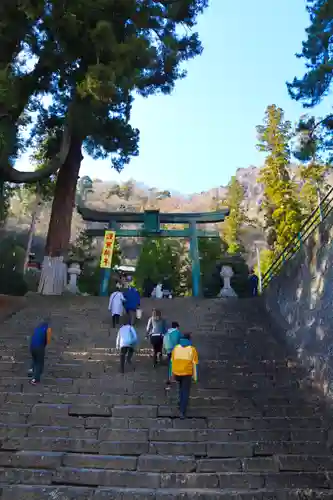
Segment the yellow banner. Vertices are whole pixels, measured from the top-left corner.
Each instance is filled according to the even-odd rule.
[[[113,231],[105,231],[105,234],[103,248],[101,257],[100,266],[102,268],[111,268],[112,260],[113,253],[116,235],[117,234]]]

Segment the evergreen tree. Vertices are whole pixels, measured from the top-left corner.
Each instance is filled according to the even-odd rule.
[[[217,273],[217,269],[223,255],[226,251],[227,247],[226,243],[220,238],[212,238],[198,237],[198,246],[200,262],[201,285],[204,296],[217,296],[220,289],[220,283],[219,270]],[[181,282],[180,293],[183,295],[192,295],[192,264],[189,252],[189,245],[188,243],[181,249]]]
[[[87,235],[86,230],[82,230],[78,235],[74,243],[71,245],[69,254],[72,260],[77,260],[82,264],[82,272],[79,278],[79,289],[81,293],[87,293],[91,295],[99,295],[100,291],[101,277],[102,273],[101,272],[100,264],[101,252],[96,251],[97,247],[96,243],[92,237]],[[121,258],[122,254],[119,243],[119,239],[116,238],[113,251],[112,262],[112,270],[121,264]],[[116,271],[111,273],[111,278],[109,282],[109,293],[113,292],[116,280],[117,273]]]
[[[145,238],[136,267],[135,276],[135,282],[139,290],[143,291],[146,280],[150,280],[153,284],[162,283],[166,280],[173,291],[178,290],[180,282],[180,266],[181,268],[180,254],[170,241],[162,238],[155,239],[151,238]]]
[[[10,208],[10,201],[13,194],[14,190],[13,186],[9,183],[0,180],[0,230],[2,229],[5,224],[6,221],[9,214]]]
[[[259,142],[258,147],[260,151],[267,153],[265,164],[261,171],[258,181],[263,184],[264,190],[264,198],[262,206],[265,216],[265,224],[267,232],[267,240],[271,250],[276,254],[282,252],[293,236],[297,234],[300,228],[302,216],[300,203],[298,199],[296,186],[290,177],[289,169],[290,163],[290,149],[289,144],[291,137],[291,126],[290,122],[284,120],[284,111],[273,104],[267,108],[264,120],[264,124],[257,127],[258,136]]]
[[[327,165],[314,162],[310,162],[307,164],[299,166],[299,173],[301,180],[300,199],[302,204],[302,208],[305,216],[309,216],[315,208],[319,206],[328,188],[328,185],[325,181],[325,175],[328,169]]]
[[[122,251],[119,243],[119,239],[117,238],[116,237],[113,251],[112,262],[112,268],[114,268],[121,265],[122,253]]]
[[[306,108],[312,108],[322,101],[323,98],[328,95],[332,85],[333,73],[332,69],[333,37],[333,5],[331,0],[307,0],[307,7],[310,17],[310,25],[306,30],[306,39],[303,43],[302,53],[297,54],[297,57],[305,60],[306,67],[306,71],[302,78],[295,77],[293,81],[287,84],[289,93],[293,100],[301,101]],[[319,127],[324,138],[322,144],[329,154],[329,160],[332,161],[333,149],[333,115],[331,112],[327,117],[317,122],[312,118],[303,122],[302,126],[303,130],[310,132],[305,143],[305,152],[312,148],[316,143],[313,131],[317,133]]]
[[[218,265],[223,255],[229,248],[228,243],[220,238],[205,238],[203,237],[198,239],[198,244],[200,260],[201,284],[204,296],[217,296],[220,290],[220,278]],[[191,281],[189,284],[189,289],[191,289]]]
[[[333,77],[332,66],[333,36],[333,6],[331,0],[307,0],[307,7],[310,17],[310,25],[306,30],[307,37],[303,44],[302,52],[296,56],[305,59],[307,70],[302,79],[294,78],[293,82],[288,84],[288,89],[292,98],[303,102],[305,107],[312,107],[319,103],[323,97],[327,95],[330,89]]]
[[[259,276],[259,272],[261,272],[261,276],[265,276],[272,264],[274,260],[274,254],[272,250],[270,249],[261,249],[260,252],[260,269],[259,271],[258,266],[256,263],[254,270],[258,277]]]
[[[241,238],[242,225],[247,221],[247,219],[243,205],[244,195],[244,188],[234,175],[229,182],[227,196],[224,205],[228,207],[230,211],[229,215],[223,223],[222,226],[223,237],[227,245],[227,252],[232,255],[242,252],[244,250]]]
[[[93,259],[94,249],[93,238],[87,234],[85,229],[82,229],[75,240],[71,245],[69,251],[69,256],[72,260],[76,260],[80,262],[88,261]]]
[[[328,188],[326,180],[326,175],[330,169],[330,165],[327,160],[327,149],[329,146],[327,142],[327,129],[325,124],[326,120],[317,121],[313,116],[302,116],[296,128],[296,142],[293,153],[296,158],[300,161],[299,174],[302,181],[300,194],[306,216],[310,214],[318,204],[320,200],[325,194]]]

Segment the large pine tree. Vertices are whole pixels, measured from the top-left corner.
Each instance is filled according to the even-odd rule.
[[[208,0],[67,0],[66,2],[34,0],[20,0],[6,10],[1,4],[0,40],[2,53],[0,59],[0,139],[2,143],[0,154],[0,168],[10,180],[30,181],[59,169],[46,248],[49,258],[67,254],[76,185],[84,150],[94,158],[111,157],[113,167],[119,170],[138,152],[138,132],[129,125],[131,108],[136,92],[146,97],[157,92],[170,93],[177,80],[185,76],[183,62],[199,54],[201,47],[197,34],[192,31],[198,16],[207,5]],[[22,145],[21,132],[33,112],[38,121],[32,131],[32,138],[43,141],[49,136],[57,138],[59,154],[51,156],[47,167],[38,173],[18,173],[12,168]],[[41,99],[46,93],[52,102]]]

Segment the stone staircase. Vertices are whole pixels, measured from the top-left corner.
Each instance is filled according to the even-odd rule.
[[[161,301],[161,309],[170,320],[178,320],[185,331],[191,331],[200,356],[199,383],[193,388],[188,420],[178,419],[176,388],[165,393],[166,366],[152,368],[149,345],[144,339],[144,320],[139,328],[141,340],[140,349],[135,359],[135,368],[121,376],[114,346],[116,333],[108,324],[106,300],[97,298],[34,298],[29,299],[27,307],[1,325],[0,347],[0,499],[5,500],[165,500],[169,499],[214,500],[226,499],[245,500],[274,500],[333,498],[333,458],[331,452],[332,428],[330,412],[322,398],[304,385],[304,374],[270,332],[269,324],[259,300],[234,301],[179,299]],[[28,337],[39,318],[52,311],[54,337],[47,354],[46,371],[41,386],[32,387],[25,374],[29,366]],[[145,319],[153,305],[148,299],[144,304]]]

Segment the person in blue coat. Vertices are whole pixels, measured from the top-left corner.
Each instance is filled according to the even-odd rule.
[[[124,305],[126,312],[128,315],[130,319],[132,326],[135,322],[136,316],[136,312],[137,310],[140,306],[141,299],[140,294],[137,289],[133,286],[129,286],[129,287],[123,294],[125,300]]]

